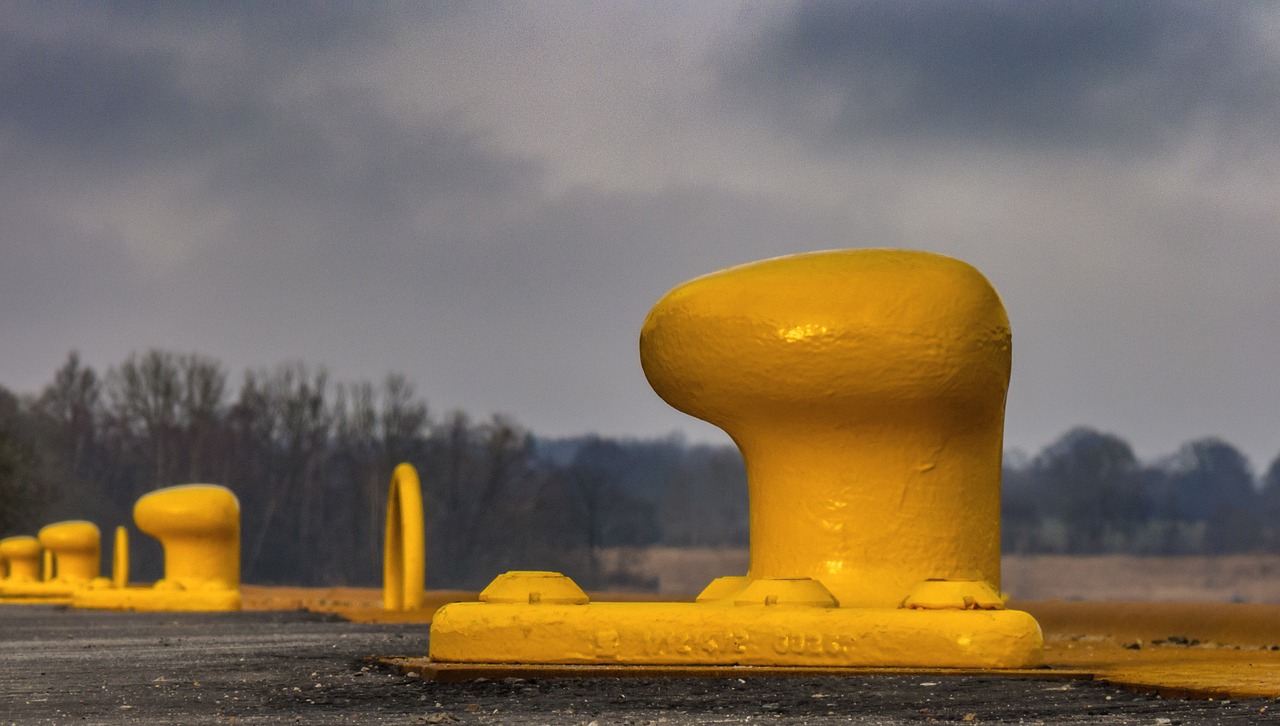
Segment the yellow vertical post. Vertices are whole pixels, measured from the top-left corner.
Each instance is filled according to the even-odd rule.
[[[124,588],[128,586],[130,560],[129,560],[128,537],[127,529],[123,526],[118,526],[115,531],[113,548],[112,587],[117,588]]]
[[[413,610],[422,608],[425,594],[425,528],[420,480],[416,470],[411,464],[403,463],[395,468],[391,481],[388,498],[384,547],[384,608],[388,610]]]

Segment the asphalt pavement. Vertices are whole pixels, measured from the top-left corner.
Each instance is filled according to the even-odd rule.
[[[427,652],[427,624],[361,624],[303,611],[206,614],[84,612],[52,606],[0,605],[0,724],[446,724],[481,723],[562,724],[825,723],[905,724],[910,723],[1079,723],[1130,724],[1280,723],[1280,703],[1273,700],[1208,701],[1163,699],[1083,680],[1034,680],[979,676],[887,676],[658,679],[494,679],[457,683],[432,683],[398,674],[370,660],[376,656],[422,656]]]

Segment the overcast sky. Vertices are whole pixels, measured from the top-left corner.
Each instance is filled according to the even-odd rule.
[[[1280,452],[1280,4],[1272,2],[876,2],[815,4],[709,2],[537,2],[525,4],[115,3],[2,3],[0,14],[0,386],[38,392],[73,348],[100,371],[147,347],[207,354],[234,372],[297,360],[328,367],[338,380],[379,379],[392,370],[407,374],[436,411],[506,412],[538,434],[658,435],[682,429],[694,440],[728,440],[659,401],[640,372],[636,341],[645,312],[671,286],[725,266],[793,252],[844,247],[908,247],[954,255],[979,267],[1002,294],[1014,328],[1014,365],[1005,441],[1032,454],[1078,423],[1122,435],[1148,460],[1197,437],[1217,435],[1241,447],[1260,471]]]

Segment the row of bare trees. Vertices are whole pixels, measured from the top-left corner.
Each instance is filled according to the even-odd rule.
[[[596,555],[600,548],[651,544],[663,540],[658,511],[681,511],[685,522],[705,515],[709,543],[735,539],[713,530],[738,527],[738,516],[701,493],[653,485],[666,480],[688,483],[691,474],[725,458],[725,450],[686,446],[676,438],[634,445],[592,438],[541,445],[516,422],[500,415],[479,422],[458,411],[436,418],[405,377],[392,374],[378,384],[333,382],[325,370],[296,363],[246,373],[234,392],[226,367],[210,357],[153,350],[133,355],[101,375],[72,353],[40,394],[20,398],[0,388],[0,535],[32,530],[53,519],[86,518],[104,528],[130,522],[132,502],[149,490],[178,483],[210,482],[228,485],[241,500],[243,573],[250,582],[308,584],[375,584],[379,578],[387,485],[394,465],[407,460],[422,472],[428,516],[428,581],[435,587],[482,585],[499,570],[558,568],[572,572],[586,584],[641,584],[606,582],[618,574],[600,572]],[[139,537],[140,573],[157,574],[159,552]],[[740,487],[739,465],[720,486]]]
[[[1280,457],[1273,461],[1259,482],[1245,456],[1231,444],[1213,437],[1186,442],[1173,454],[1146,465],[1138,460],[1129,444],[1117,436],[1086,428],[1075,428],[1028,461],[1006,456],[1002,513],[1005,550],[1020,552],[1054,552],[1074,554],[1117,553],[1178,555],[1280,552]]]
[[[220,482],[235,491],[241,502],[243,573],[248,582],[303,584],[377,584],[380,571],[386,493],[390,472],[399,461],[414,463],[423,476],[428,522],[428,582],[435,587],[477,587],[507,568],[561,569],[588,586],[644,586],[625,572],[601,570],[600,549],[661,544],[682,547],[745,546],[749,535],[745,475],[741,458],[732,447],[690,446],[677,437],[645,441],[584,438],[542,441],[503,415],[477,421],[458,411],[437,416],[403,376],[392,374],[379,383],[332,381],[324,369],[295,363],[244,373],[236,388],[223,364],[205,356],[153,350],[133,355],[101,375],[72,353],[42,392],[18,397],[0,387],[0,535],[29,532],[54,519],[86,518],[108,528],[131,522],[131,507],[139,496],[158,487],[187,482]],[[1172,456],[1144,465],[1118,436],[1079,427],[1032,457],[1005,456],[1003,518],[1005,550],[1017,552],[1192,554],[1280,551],[1280,457],[1257,482],[1246,459],[1228,443],[1212,438],[1187,443]],[[139,576],[158,576],[159,549],[147,538],[135,538]]]

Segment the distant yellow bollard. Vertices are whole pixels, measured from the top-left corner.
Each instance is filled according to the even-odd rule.
[[[23,538],[11,538],[19,541],[17,546],[25,555],[20,566],[25,580],[8,582],[3,593],[7,601],[52,602],[69,603],[75,591],[87,586],[100,572],[100,532],[94,523],[80,520],[70,520],[47,525],[38,532],[34,546]],[[32,579],[33,570],[42,572]]]
[[[78,591],[72,603],[77,608],[172,611],[216,611],[240,609],[240,515],[238,499],[225,487],[209,484],[189,484],[170,487],[151,492],[140,498],[134,507],[134,519],[140,530],[160,540],[164,550],[164,578],[149,587],[121,587],[119,583],[128,578],[127,538],[117,533],[117,547],[111,585]]]
[[[3,563],[4,578],[0,580],[0,597],[4,596],[7,586],[18,583],[32,583],[42,581],[42,550],[36,537],[24,535],[7,537],[0,540],[0,559]]]
[[[746,462],[750,500],[751,557],[748,573],[713,581],[694,603],[545,603],[532,598],[539,583],[529,579],[527,602],[509,591],[501,601],[449,605],[436,614],[429,655],[441,662],[617,663],[642,664],[1013,668],[1039,665],[1043,646],[1039,626],[1027,613],[1005,609],[1000,593],[999,503],[1003,415],[1010,369],[1010,329],[1003,305],[985,277],[964,262],[931,253],[891,250],[842,250],[777,258],[713,273],[674,288],[648,314],[640,338],[641,363],[654,390],[674,407],[721,427],[736,441]]]
[[[45,551],[52,554],[53,567],[49,581],[75,586],[82,585],[99,576],[101,570],[100,549],[100,529],[89,521],[75,520],[56,523],[45,526],[38,533],[37,538]]]
[[[425,600],[425,530],[421,486],[416,468],[403,462],[394,469],[389,491],[384,546],[384,609],[389,610],[416,610],[422,608]]]

